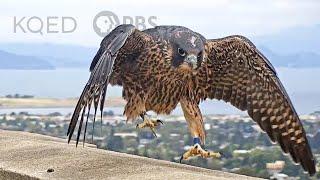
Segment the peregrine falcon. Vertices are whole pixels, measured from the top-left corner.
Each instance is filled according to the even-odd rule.
[[[76,106],[68,128],[68,142],[70,142],[78,122],[77,145],[83,128],[84,130],[84,142],[91,105],[94,109],[94,123],[98,107],[102,115],[108,84],[123,86],[122,96],[127,102],[124,109],[124,114],[129,122],[140,117],[143,119],[143,123],[137,125],[137,128],[150,128],[154,133],[154,128],[162,123],[162,121],[150,118],[147,114],[148,110],[160,114],[170,114],[176,107],[180,103],[191,134],[195,145],[182,155],[181,160],[186,160],[192,156],[200,156],[206,158],[220,158],[222,154],[202,149],[206,136],[203,119],[199,104],[206,99],[213,99],[222,100],[231,104],[242,111],[247,111],[248,115],[265,131],[273,142],[278,142],[284,153],[289,153],[295,163],[300,163],[305,171],[311,175],[315,174],[315,160],[309,145],[304,128],[282,84],[277,76],[275,69],[265,56],[259,51],[251,41],[244,37],[237,35],[216,39],[207,39],[200,34],[182,26],[159,26],[141,31],[130,25],[119,25],[103,39],[90,67],[91,75],[82,93]]]

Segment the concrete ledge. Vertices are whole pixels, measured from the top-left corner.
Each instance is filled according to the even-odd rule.
[[[0,179],[4,179],[17,180],[38,180],[38,178],[27,176],[29,175],[20,174],[16,172],[8,171],[10,170],[5,170],[0,168]]]
[[[140,179],[207,179],[257,179],[251,177],[194,167],[186,165],[136,156],[120,153],[96,149],[91,147],[83,147],[81,146],[77,148],[73,145],[68,145],[64,139],[55,138],[31,133],[0,130],[0,179]],[[54,170],[53,172],[47,172],[49,169]]]

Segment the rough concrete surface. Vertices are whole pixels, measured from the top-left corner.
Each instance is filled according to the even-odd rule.
[[[97,148],[79,146],[76,148],[74,144],[67,144],[66,140],[47,136],[23,132],[9,131],[0,130],[0,179],[131,179],[183,179],[223,179],[255,179],[255,178],[217,171],[200,168],[181,164],[158,160],[142,157],[109,151],[96,149]]]

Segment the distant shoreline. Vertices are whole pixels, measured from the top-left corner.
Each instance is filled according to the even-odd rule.
[[[0,97],[0,109],[4,109],[25,108],[62,108],[75,107],[75,106],[77,102],[78,98],[66,98],[62,99],[54,98],[8,98]],[[107,98],[105,104],[106,107],[123,107],[125,104],[125,100],[119,97],[110,97],[112,98]]]

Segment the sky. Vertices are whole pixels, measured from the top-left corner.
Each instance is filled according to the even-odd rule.
[[[54,0],[49,1],[41,0],[30,0],[26,1],[16,0],[0,0],[0,38],[1,42],[39,42],[76,44],[86,46],[97,46],[102,38],[95,33],[93,26],[93,19],[100,11],[111,11],[117,15],[122,23],[123,16],[129,16],[134,19],[138,16],[143,16],[147,21],[149,17],[155,16],[154,23],[158,25],[180,25],[185,26],[204,35],[207,39],[220,37],[234,34],[239,34],[252,37],[268,35],[292,28],[313,26],[320,23],[320,1],[316,0],[274,0],[262,1],[240,0],[198,0],[194,1],[188,0],[179,0],[175,1],[171,0],[137,0],[133,1],[129,0],[86,0]],[[74,32],[70,33],[61,33],[62,17],[70,17],[75,20],[77,26]],[[27,30],[27,21],[36,16],[41,21],[33,19],[30,24],[31,29],[41,29],[41,33],[33,33]],[[54,17],[50,22],[57,25],[49,26],[58,33],[47,33],[47,17]],[[16,25],[16,32],[14,32],[14,19],[17,21],[21,20],[21,27]],[[65,27],[72,28],[74,23],[70,21],[65,21]],[[40,28],[40,21],[43,23],[43,29]],[[147,23],[148,28],[152,26]],[[22,29],[26,30],[25,34]]]

